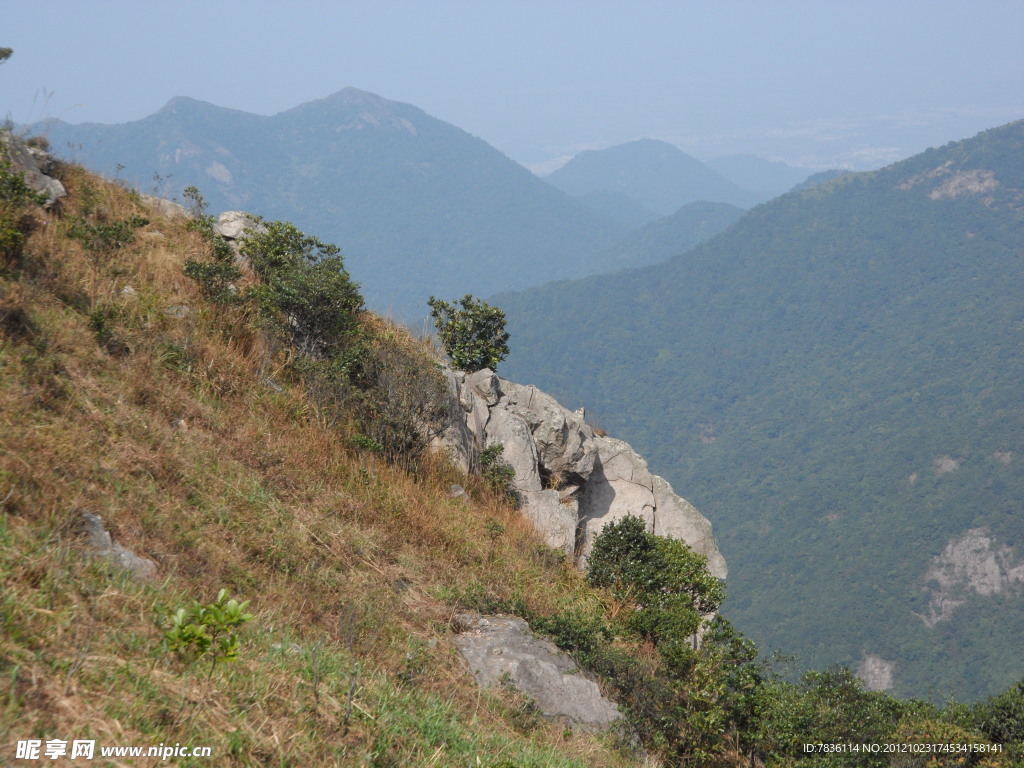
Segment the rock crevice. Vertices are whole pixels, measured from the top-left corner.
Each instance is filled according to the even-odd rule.
[[[503,458],[514,470],[513,485],[521,501],[521,510],[551,547],[562,550],[582,568],[597,535],[605,525],[631,514],[643,517],[652,533],[682,540],[694,550],[707,557],[709,571],[718,578],[726,578],[726,564],[714,540],[710,522],[690,503],[676,495],[668,482],[650,472],[646,461],[626,442],[598,434],[586,423],[584,410],[570,411],[541,390],[502,379],[488,369],[473,373],[445,370],[451,393],[450,424],[436,443],[449,452],[456,464],[469,473],[478,469],[482,449],[501,443]]]

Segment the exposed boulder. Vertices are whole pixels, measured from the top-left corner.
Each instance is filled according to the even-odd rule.
[[[930,598],[925,613],[915,614],[927,627],[934,627],[940,622],[948,620],[958,608],[981,597],[998,594],[1024,584],[1024,563],[1013,548],[995,539],[985,527],[969,529],[948,541],[942,553],[934,557],[923,577],[923,590]]]
[[[460,614],[453,622],[459,633],[454,637],[454,643],[480,685],[486,687],[507,683],[531,698],[544,716],[557,720],[572,728],[588,731],[604,731],[623,718],[616,704],[602,695],[597,684],[583,673],[571,658],[550,642],[533,636],[526,622],[518,618],[507,616],[484,617],[474,614]]]
[[[213,226],[214,233],[235,244],[245,236],[245,232],[249,230],[260,233],[267,232],[266,227],[253,215],[240,211],[227,211],[220,214],[217,221]]]
[[[191,219],[192,215],[186,208],[177,202],[156,196],[147,194],[140,195],[143,203],[152,211],[159,216],[164,218],[173,220],[180,219]]]
[[[250,262],[241,252],[241,245],[249,232],[260,234],[266,233],[268,229],[257,216],[241,211],[228,211],[220,213],[212,228],[214,234],[224,239],[231,247],[234,253],[235,264],[243,268],[248,268]]]
[[[605,525],[631,514],[644,518],[653,533],[680,539],[708,559],[709,571],[718,578],[726,578],[726,564],[715,543],[710,523],[690,503],[676,495],[667,481],[650,473],[645,460],[623,441],[598,435],[585,423],[583,410],[569,411],[550,396],[534,387],[508,382],[486,369],[470,374],[448,370],[444,371],[451,390],[450,424],[437,442],[465,472],[478,469],[482,449],[501,443],[504,459],[515,470],[513,485],[521,501],[521,509],[549,545],[563,551],[582,568],[596,536]]]
[[[39,147],[29,146],[25,141],[8,130],[2,130],[0,134],[0,152],[11,164],[12,169],[23,174],[27,185],[35,192],[46,195],[47,199],[43,206],[50,207],[67,193],[62,183],[48,174],[52,172],[56,162],[47,152]]]
[[[102,558],[119,567],[128,570],[135,578],[145,581],[153,579],[157,573],[157,567],[155,562],[148,558],[138,555],[134,552],[113,541],[110,533],[106,529],[100,516],[90,512],[81,512],[81,526],[91,552],[91,556]]]

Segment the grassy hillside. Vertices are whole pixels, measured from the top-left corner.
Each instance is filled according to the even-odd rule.
[[[1018,384],[1024,376],[1022,265],[1024,121],[925,153],[873,173],[848,175],[758,206],[724,234],[665,263],[605,278],[594,277],[495,299],[509,314],[514,349],[506,371],[580,406],[639,448],[665,476],[715,522],[721,549],[730,565],[730,597],[723,610],[763,646],[796,654],[812,668],[840,662],[856,668],[871,655],[895,664],[894,689],[906,695],[982,696],[1024,675],[1018,640],[1024,628],[1024,585],[1013,575],[1021,563],[1024,425]],[[967,585],[966,570],[957,575],[961,606],[931,627],[922,620],[948,590],[928,575],[947,547],[976,528],[985,531],[1000,580],[997,592]]]
[[[138,195],[66,165],[57,170],[69,193],[56,210],[44,211],[7,168],[0,169],[0,749],[5,763],[27,739],[96,740],[98,766],[145,763],[99,756],[99,748],[117,746],[209,748],[210,757],[174,757],[175,765],[374,766],[737,766],[884,765],[886,755],[825,757],[800,751],[807,741],[1007,743],[1007,753],[970,754],[970,765],[1001,766],[1024,740],[1018,713],[1024,687],[978,707],[936,707],[867,691],[846,669],[809,674],[798,685],[783,681],[727,623],[715,620],[696,649],[689,635],[720,598],[722,587],[683,544],[647,534],[636,517],[595,546],[593,570],[585,576],[538,539],[494,483],[458,474],[444,458],[421,451],[437,377],[436,353],[378,317],[362,311],[347,274],[328,246],[299,234],[289,247],[328,254],[327,261],[290,260],[293,251],[271,249],[296,233],[279,222],[257,246],[242,248],[250,263],[243,271],[203,217],[168,219],[144,208]],[[479,690],[452,647],[453,615],[467,609],[516,613],[565,648],[613,694],[627,714],[628,732],[603,736],[576,733],[540,718],[532,701],[503,687]],[[101,516],[116,543],[153,562],[154,577],[135,576],[97,554],[82,531],[88,514]],[[966,760],[952,754],[928,765],[963,765]]]
[[[272,348],[244,312],[209,304],[182,271],[184,260],[208,254],[210,244],[183,221],[162,219],[141,206],[137,196],[69,166],[62,174],[69,193],[60,215],[33,209],[23,227],[34,231],[20,254],[6,249],[0,277],[0,582],[0,743],[5,763],[18,739],[91,738],[104,745],[175,744],[212,747],[213,760],[180,761],[197,765],[629,765],[604,739],[570,734],[535,718],[526,701],[504,691],[479,691],[453,651],[448,624],[462,592],[517,596],[540,611],[583,600],[581,574],[549,557],[515,512],[472,479],[458,476],[443,461],[409,472],[351,446],[347,427],[332,424],[289,372],[286,350]],[[221,589],[250,603],[236,663],[188,662],[160,646],[172,612],[197,600],[209,604]],[[79,529],[83,511],[100,514],[117,542],[157,562],[158,578],[142,583],[88,553]],[[76,226],[106,227],[145,216],[128,244],[91,249],[71,235]],[[428,354],[400,331],[366,315],[363,324],[414,354]],[[466,484],[473,498],[450,498],[452,482]]]

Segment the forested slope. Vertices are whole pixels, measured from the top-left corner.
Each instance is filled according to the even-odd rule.
[[[1018,640],[1024,630],[1021,501],[1024,497],[1024,417],[1019,388],[1024,367],[1024,121],[919,155],[876,172],[850,175],[761,205],[719,237],[663,264],[615,275],[560,283],[496,299],[508,313],[514,343],[508,371],[592,412],[600,424],[624,436],[714,521],[730,568],[731,591],[724,611],[766,646],[798,654],[806,665],[845,662],[856,667],[872,656],[891,663],[897,692],[980,696],[1024,675]],[[968,574],[987,563],[996,570],[995,588],[984,587]]]

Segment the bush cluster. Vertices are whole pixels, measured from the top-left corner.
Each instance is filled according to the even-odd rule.
[[[68,232],[69,236],[78,241],[91,253],[95,255],[106,255],[133,242],[136,230],[147,225],[150,221],[144,217],[134,216],[127,219],[114,221],[109,223],[99,223],[91,222],[84,218],[71,222]]]
[[[633,631],[659,646],[692,636],[701,629],[702,616],[714,612],[724,597],[724,591],[719,581],[708,573],[706,557],[695,553],[682,541],[649,533],[642,518],[630,515],[617,522],[608,525],[597,538],[588,561],[588,581],[592,586],[610,589],[617,599],[627,602],[632,607],[626,625]]]
[[[449,392],[437,365],[408,336],[385,324],[376,324],[363,314],[363,296],[347,271],[338,247],[306,234],[289,222],[271,221],[248,233],[239,246],[237,259],[231,245],[213,233],[213,219],[205,214],[205,203],[195,187],[185,191],[193,212],[193,227],[209,241],[211,253],[206,260],[187,260],[184,272],[198,282],[202,294],[220,306],[246,306],[256,313],[267,336],[291,350],[290,370],[311,397],[322,419],[329,424],[348,424],[356,431],[350,443],[394,461],[414,461],[445,424]],[[253,280],[241,289],[244,275],[237,262],[249,264]]]
[[[319,359],[338,359],[350,348],[359,328],[357,313],[363,308],[363,298],[346,270],[338,247],[303,233],[289,222],[265,222],[266,231],[252,233],[241,242],[240,255],[248,261],[260,282],[249,290],[249,296],[257,305],[264,320],[280,334],[288,337],[295,348],[304,356]]]
[[[43,205],[47,199],[45,195],[34,192],[25,181],[24,174],[14,170],[5,153],[4,137],[0,136],[0,265],[7,267],[16,267],[20,262],[23,247],[27,238],[36,227],[36,218],[32,214],[32,208]]]
[[[892,755],[867,751],[825,754],[804,752],[804,744],[964,743],[1005,744],[1005,755],[986,754],[938,756],[904,765],[992,766],[1018,764],[1024,739],[1024,682],[975,706],[952,704],[943,707],[866,690],[863,683],[845,666],[807,673],[794,679],[784,665],[760,658],[756,646],[721,616],[706,616],[725,597],[721,585],[707,572],[704,560],[681,542],[649,534],[640,518],[629,516],[605,527],[595,540],[587,570],[587,580],[615,600],[607,605],[575,606],[552,613],[536,611],[517,597],[503,599],[469,588],[461,597],[467,606],[486,612],[507,612],[524,617],[535,631],[546,635],[590,673],[596,675],[624,711],[632,735],[667,766],[892,766]],[[701,637],[696,643],[691,630],[696,623]]]

